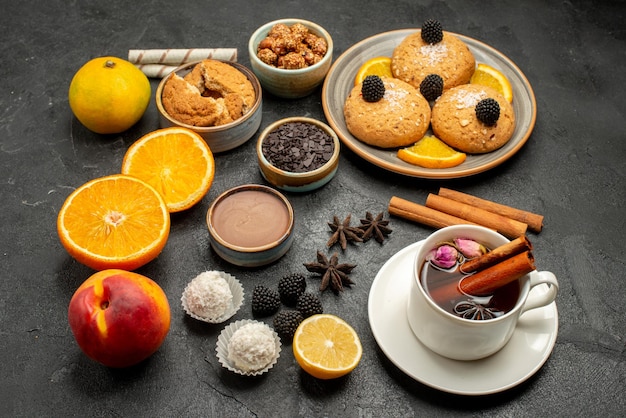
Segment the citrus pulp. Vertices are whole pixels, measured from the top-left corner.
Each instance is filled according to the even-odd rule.
[[[170,228],[170,216],[163,198],[153,187],[139,179],[121,174],[116,174],[91,180],[78,188],[68,196],[60,210],[57,219],[57,230],[62,244],[69,254],[78,261],[96,270],[113,269],[134,270],[157,257],[166,244]]]
[[[122,173],[139,178],[151,185],[162,195],[170,212],[177,212],[190,208],[201,200],[208,191],[213,181],[215,168],[213,155],[209,147],[200,135],[188,129],[175,127],[170,127],[157,130],[145,135],[130,146],[125,155],[122,165]]]

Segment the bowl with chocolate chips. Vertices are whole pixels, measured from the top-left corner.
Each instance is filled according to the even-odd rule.
[[[320,188],[329,182],[335,175],[339,165],[340,142],[336,134],[328,125],[316,119],[305,117],[289,117],[275,122],[266,127],[259,136],[257,144],[257,155],[259,167],[262,175],[272,185],[282,190],[290,192],[307,192]]]
[[[317,24],[303,19],[290,18],[276,20],[265,24],[256,30],[249,39],[248,48],[252,70],[259,80],[264,90],[276,96],[283,98],[300,98],[311,94],[323,81],[331,66],[333,53],[333,42],[331,36],[324,28]]]

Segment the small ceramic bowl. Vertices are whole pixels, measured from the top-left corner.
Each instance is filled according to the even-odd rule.
[[[163,128],[174,126],[186,128],[196,132],[201,135],[208,145],[213,153],[218,153],[230,150],[241,145],[250,139],[257,131],[260,126],[262,117],[262,90],[258,79],[252,71],[246,67],[236,62],[222,61],[232,66],[244,74],[251,83],[254,89],[256,97],[253,105],[249,111],[240,118],[232,122],[223,125],[207,127],[200,127],[187,124],[179,121],[175,119],[166,112],[162,102],[162,95],[165,84],[170,77],[175,73],[180,76],[183,77],[192,70],[194,66],[202,61],[190,62],[179,67],[170,74],[162,79],[158,86],[156,93],[156,105],[159,112],[159,117],[160,127]]]
[[[276,20],[265,24],[256,30],[249,39],[248,48],[251,66],[264,89],[276,96],[284,98],[300,98],[311,94],[323,81],[331,66],[333,54],[333,42],[329,33],[318,24],[303,19],[290,18]],[[271,28],[277,23],[282,23],[288,26],[298,23],[302,24],[308,28],[310,32],[325,39],[327,44],[327,51],[321,61],[311,66],[300,69],[287,69],[277,68],[267,64],[260,60],[257,55],[257,49],[260,42],[266,38]]]
[[[259,167],[262,174],[265,179],[274,186],[282,190],[290,192],[306,192],[314,190],[321,187],[330,181],[334,176],[338,168],[340,151],[340,142],[336,134],[329,126],[322,122],[315,119],[304,117],[291,117],[276,121],[263,130],[258,139],[257,146],[257,155]],[[279,168],[270,161],[273,158],[269,158],[263,153],[264,144],[270,134],[282,126],[289,123],[301,123],[314,125],[320,129],[328,135],[332,141],[333,149],[329,159],[320,167],[310,171],[300,172],[289,171]],[[307,158],[303,153],[302,158]]]
[[[206,219],[210,236],[210,244],[214,251],[223,259],[232,264],[245,267],[258,267],[274,262],[283,256],[291,247],[294,237],[294,212],[291,204],[283,194],[270,187],[257,184],[248,184],[235,187],[222,193],[213,201],[208,210]]]

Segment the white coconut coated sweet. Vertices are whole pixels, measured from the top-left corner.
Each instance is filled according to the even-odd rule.
[[[207,271],[200,274],[191,281],[185,289],[183,297],[185,298],[187,308],[194,314],[203,318],[217,318],[224,314],[232,305],[233,295],[227,282],[218,271]]]
[[[272,330],[266,325],[262,323],[250,323],[243,326],[233,333],[228,343],[228,359],[232,362],[234,366],[243,371],[254,371],[262,369],[272,362],[276,355],[276,345],[274,336]]]

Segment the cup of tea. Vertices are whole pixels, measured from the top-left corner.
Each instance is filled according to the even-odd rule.
[[[474,273],[464,273],[463,264],[471,259],[472,255],[464,256],[462,252],[448,264],[436,265],[433,261],[433,251],[449,242],[453,252],[459,246],[454,243],[470,243],[487,252],[510,242],[506,237],[490,229],[472,225],[455,225],[440,229],[424,240],[417,252],[414,264],[412,282],[408,299],[407,310],[408,321],[414,334],[426,347],[442,356],[457,360],[475,360],[487,357],[501,350],[512,336],[519,319],[527,311],[549,305],[555,301],[559,286],[555,275],[551,272],[534,270],[501,287],[487,295],[476,295],[462,292],[460,283]]]

